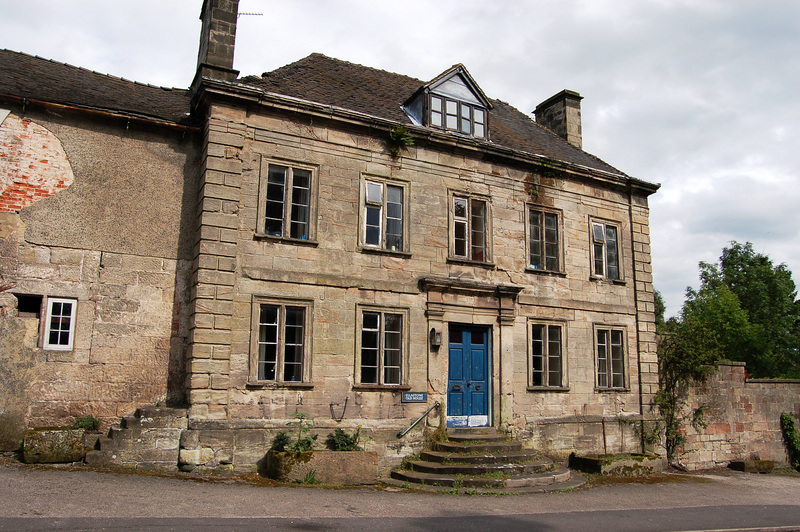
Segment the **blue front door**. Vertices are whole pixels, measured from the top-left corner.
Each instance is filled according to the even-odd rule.
[[[489,337],[487,328],[452,324],[449,328],[449,360],[448,383],[447,422],[448,427],[489,426],[489,399],[490,395],[488,371]]]

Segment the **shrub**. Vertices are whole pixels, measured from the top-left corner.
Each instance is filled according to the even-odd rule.
[[[82,429],[92,431],[97,431],[101,424],[99,420],[91,415],[87,415],[89,416],[77,417],[72,426],[73,429]]]
[[[359,451],[363,449],[359,446],[360,434],[360,425],[353,434],[349,435],[340,428],[337,428],[334,433],[329,433],[326,440],[326,446],[333,451]]]

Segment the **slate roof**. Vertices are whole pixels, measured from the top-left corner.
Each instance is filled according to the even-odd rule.
[[[189,125],[193,121],[188,115],[190,108],[190,92],[185,89],[164,88],[139,83],[35,56],[0,48],[0,94],[97,110],[116,112],[128,115]]]
[[[238,82],[270,92],[343,108],[406,124],[412,123],[401,107],[425,82],[414,78],[339,60],[318,53],[314,53],[298,61],[261,75],[240,78]],[[493,144],[615,174],[626,175],[597,158],[573,146],[560,137],[541,126],[528,116],[503,101],[490,99],[494,107],[489,112],[489,136]]]

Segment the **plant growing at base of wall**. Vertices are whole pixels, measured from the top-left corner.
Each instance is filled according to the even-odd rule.
[[[282,431],[277,434],[273,440],[270,450],[278,452],[303,452],[312,451],[314,443],[317,439],[317,435],[308,434],[313,426],[313,419],[307,414],[298,412],[292,415],[296,420],[287,423],[287,426],[295,427],[297,431],[294,442],[287,431]]]
[[[360,432],[361,426],[359,426],[353,434],[349,435],[340,428],[337,428],[334,433],[329,433],[326,440],[326,446],[333,451],[359,451],[364,450],[359,446],[360,438]]]
[[[780,421],[784,442],[786,446],[791,466],[800,472],[800,437],[796,428],[794,418],[790,414],[783,412],[780,417]]]
[[[660,388],[655,397],[654,402],[662,419],[668,461],[673,462],[685,441],[685,436],[681,428],[689,423],[697,430],[706,427],[703,418],[703,406],[694,409],[688,408],[687,399],[689,385],[693,382],[702,382],[713,370],[713,364],[720,358],[721,348],[717,335],[702,322],[689,315],[685,315],[678,319],[672,319],[665,324],[660,332],[658,349]]]
[[[76,418],[76,419],[72,426],[73,429],[82,429],[90,431],[96,431],[100,428],[101,422],[97,419],[91,415],[80,417]]]
[[[414,144],[414,139],[409,132],[406,127],[398,125],[390,129],[387,141],[386,142],[387,148],[392,157],[397,158],[403,149]]]

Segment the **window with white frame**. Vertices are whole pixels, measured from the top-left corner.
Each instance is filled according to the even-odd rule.
[[[402,312],[394,312],[369,309],[362,309],[360,315],[360,349],[358,366],[358,380],[360,385],[399,385],[403,384],[404,336],[404,325],[406,313]]]
[[[486,201],[468,197],[452,196],[452,256],[455,258],[483,262],[489,262],[488,237],[488,209]]]
[[[266,164],[262,171],[266,176],[262,183],[259,205],[260,234],[270,236],[301,240],[311,240],[313,236],[313,201],[314,197],[313,180],[313,173],[311,169],[277,164]]]
[[[300,383],[308,381],[308,363],[310,333],[308,323],[310,311],[310,304],[306,302],[286,302],[256,298],[253,309],[251,371],[251,381],[273,383]]]
[[[537,270],[560,271],[560,250],[559,217],[557,213],[544,211],[533,207],[528,209],[528,250],[529,254],[528,261],[529,268]]]
[[[593,272],[593,276],[614,280],[620,280],[620,260],[619,231],[617,226],[605,222],[591,221],[592,241],[592,250]]]
[[[77,301],[72,299],[49,297],[47,301],[46,318],[45,322],[43,348],[49,350],[72,350],[74,341],[75,324],[75,320],[77,305]]]
[[[562,324],[542,323],[532,323],[531,328],[531,363],[530,386],[535,387],[564,387],[566,383],[564,368],[563,329]]]
[[[597,389],[622,389],[626,387],[625,370],[625,334],[623,329],[599,327],[595,329],[596,339],[597,373]]]
[[[385,182],[373,179],[364,180],[362,216],[363,220],[362,231],[362,243],[364,247],[398,252],[404,250],[405,241],[404,237],[405,229],[406,186]]]
[[[435,127],[468,135],[479,138],[486,138],[486,120],[487,114],[486,109],[481,106],[476,105],[438,95],[431,94],[429,106],[430,111],[429,125]]]

